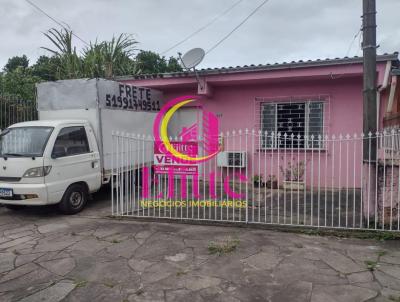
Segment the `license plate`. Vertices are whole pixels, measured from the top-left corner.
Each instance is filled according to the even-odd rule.
[[[11,189],[4,188],[0,188],[0,197],[13,197],[13,190]]]

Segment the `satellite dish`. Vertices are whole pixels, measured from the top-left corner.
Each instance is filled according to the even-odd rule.
[[[189,69],[194,68],[201,63],[205,55],[205,51],[201,48],[194,48],[185,53],[181,59],[182,64],[184,68]]]

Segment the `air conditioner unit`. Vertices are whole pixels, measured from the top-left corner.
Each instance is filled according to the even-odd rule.
[[[247,160],[246,156],[246,152],[228,151],[223,151],[217,154],[217,163],[218,167],[227,167],[238,168],[242,168],[246,167]]]

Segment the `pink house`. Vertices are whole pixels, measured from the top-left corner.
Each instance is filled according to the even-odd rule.
[[[120,77],[118,81],[162,90],[166,101],[184,95],[198,95],[203,97],[203,106],[205,110],[212,112],[219,118],[221,132],[255,129],[256,133],[262,132],[252,149],[249,144],[245,150],[243,142],[240,147],[237,143],[224,147],[233,151],[247,151],[248,163],[254,175],[259,170],[267,171],[269,175],[283,176],[279,166],[274,163],[278,160],[293,160],[293,156],[306,163],[304,177],[308,178],[307,183],[331,187],[345,187],[360,188],[362,172],[362,144],[361,135],[363,127],[363,74],[362,57],[346,58],[332,59],[231,67],[199,70],[199,83],[193,72],[180,72],[174,73]],[[391,71],[399,67],[398,53],[378,56],[377,69],[379,93],[379,130],[383,129],[384,125],[400,124],[396,119],[399,100],[398,87],[394,84],[399,76]],[[288,133],[286,142],[272,138],[269,133]],[[340,144],[335,143],[335,139],[341,135],[345,138],[348,133],[351,139]],[[180,126],[190,127],[189,123]]]

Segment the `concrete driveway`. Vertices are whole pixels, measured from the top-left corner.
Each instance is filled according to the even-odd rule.
[[[109,203],[107,195],[99,195],[84,213],[74,216],[61,216],[53,208],[27,209],[15,212],[0,207],[0,301],[21,301],[25,302],[48,301],[111,301],[115,302],[138,301],[254,301],[400,301],[400,242],[335,238],[230,227],[204,226],[109,219],[104,216],[109,214]]]

